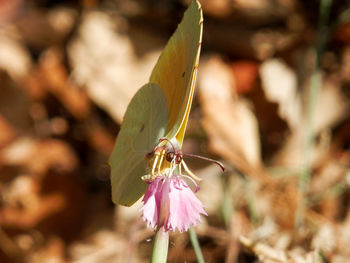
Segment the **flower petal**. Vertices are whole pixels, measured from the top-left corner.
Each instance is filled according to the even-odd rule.
[[[167,221],[165,225],[167,229],[175,231],[176,227],[180,232],[187,231],[191,225],[195,225],[202,220],[200,220],[200,214],[207,215],[200,200],[196,196],[185,182],[181,178],[177,177],[172,180],[170,188],[169,196],[170,204],[170,213]]]
[[[144,196],[143,200],[144,204],[142,208],[140,209],[142,212],[142,216],[143,220],[147,223],[147,225],[153,228],[154,228],[158,225],[160,210],[160,205],[162,189],[162,179],[161,177],[157,177],[149,186]]]
[[[157,226],[163,225],[167,231],[174,231],[177,229],[181,232],[188,230],[191,225],[195,225],[202,220],[200,220],[200,214],[207,215],[203,205],[186,183],[180,176],[173,175],[172,177],[157,177],[149,186],[143,199],[144,204],[141,209],[142,213],[142,217],[147,224],[153,228]]]

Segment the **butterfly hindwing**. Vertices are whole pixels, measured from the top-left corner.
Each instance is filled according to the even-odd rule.
[[[146,169],[145,154],[153,150],[160,138],[164,137],[166,133],[168,122],[168,110],[165,96],[161,88],[155,84],[145,84],[135,95],[129,104],[124,117],[124,121],[119,132],[113,151],[110,158],[112,191],[112,199],[114,203],[130,206],[142,196],[147,186],[148,185],[140,178],[147,173]]]

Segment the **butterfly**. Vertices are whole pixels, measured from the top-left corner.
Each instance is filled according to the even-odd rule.
[[[159,58],[150,76],[149,83],[140,88],[128,105],[120,131],[118,135],[109,161],[111,169],[112,199],[114,203],[129,206],[136,202],[144,193],[147,187],[145,180],[145,175],[150,175],[150,179],[156,173],[169,169],[171,161],[177,159],[168,155],[176,152],[182,145],[190,111],[192,102],[202,40],[203,22],[202,10],[200,4],[197,0],[193,0],[184,14],[183,18]]]

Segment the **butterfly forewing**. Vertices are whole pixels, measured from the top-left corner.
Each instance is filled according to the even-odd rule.
[[[169,121],[168,125],[167,138],[172,139],[175,135],[180,145],[182,145],[183,138],[193,97],[194,86],[199,58],[202,35],[202,26],[203,20],[201,7],[198,1],[193,1],[186,11],[182,20],[175,32],[169,40],[156,65],[151,74],[150,82],[157,83],[164,91],[167,101],[169,109]]]

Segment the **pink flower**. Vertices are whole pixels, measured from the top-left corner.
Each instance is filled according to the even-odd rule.
[[[142,217],[147,224],[153,228],[157,226],[164,226],[166,231],[175,231],[176,227],[180,232],[185,231],[192,225],[196,225],[200,221],[200,214],[207,215],[203,208],[203,205],[186,183],[180,176],[174,175],[170,177],[164,176],[158,176],[149,186],[143,198],[144,205],[141,209],[142,213]]]

